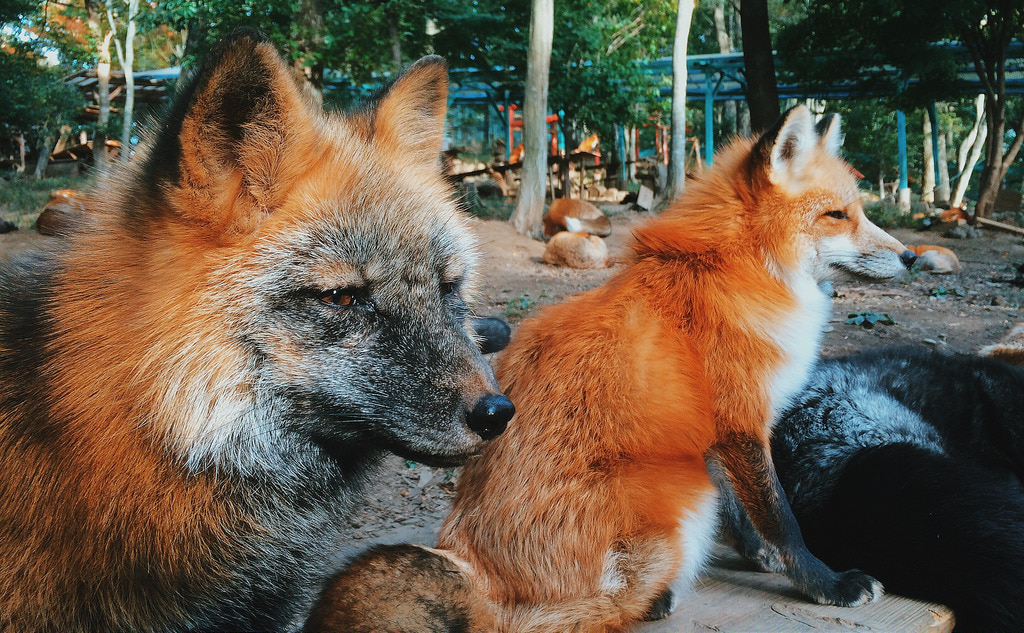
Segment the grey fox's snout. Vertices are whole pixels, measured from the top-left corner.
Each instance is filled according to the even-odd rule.
[[[515,412],[515,408],[512,402],[502,394],[485,394],[475,404],[472,410],[467,413],[467,426],[484,440],[490,440],[498,436],[504,431]]]
[[[912,251],[907,248],[900,256],[900,260],[903,264],[908,270],[912,267],[916,260],[918,256]]]

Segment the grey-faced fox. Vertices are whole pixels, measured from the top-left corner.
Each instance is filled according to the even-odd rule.
[[[255,32],[243,32],[226,41],[179,93],[163,125],[125,174],[109,179],[83,201],[89,212],[58,248],[0,270],[0,629],[6,632],[292,630],[300,627],[326,578],[338,570],[334,561],[343,516],[385,450],[433,464],[458,464],[503,430],[514,409],[500,391],[469,326],[466,299],[473,293],[474,240],[443,181],[437,163],[447,99],[446,67],[438,57],[421,59],[365,109],[351,115],[327,115],[308,106],[273,46]]]

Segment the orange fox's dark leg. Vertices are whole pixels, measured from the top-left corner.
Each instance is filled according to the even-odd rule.
[[[836,573],[807,550],[799,527],[791,510],[775,471],[767,444],[753,435],[736,433],[722,439],[713,449],[714,457],[727,474],[735,494],[757,534],[768,545],[769,561],[774,562],[774,550],[784,573],[802,591],[818,603],[852,606],[876,600],[882,593],[881,583],[857,570]],[[745,542],[750,543],[751,537],[747,536]]]
[[[761,571],[767,572],[784,573],[784,569],[777,549],[762,538],[752,524],[746,510],[736,496],[729,474],[721,464],[716,455],[709,455],[707,462],[711,477],[719,491],[719,522],[722,538],[746,559],[758,566]]]

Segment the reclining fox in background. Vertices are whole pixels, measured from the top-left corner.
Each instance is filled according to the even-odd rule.
[[[90,217],[54,252],[0,272],[0,630],[6,632],[284,630],[300,628],[325,580],[336,572],[342,518],[384,450],[434,464],[458,464],[504,428],[513,411],[473,339],[463,298],[472,294],[475,243],[437,168],[447,97],[446,69],[439,57],[420,60],[367,110],[348,116],[326,115],[305,105],[287,67],[263,36],[246,31],[226,42],[184,89],[149,151],[136,157],[129,173],[86,202]]]
[[[775,475],[767,444],[773,419],[800,389],[815,358],[831,304],[817,284],[846,276],[883,280],[900,274],[915,256],[865,218],[855,180],[838,154],[840,136],[838,116],[824,119],[817,134],[809,111],[801,106],[790,111],[758,141],[738,141],[717,156],[714,168],[699,179],[661,216],[635,231],[634,257],[627,267],[604,286],[545,309],[523,324],[498,362],[499,381],[519,411],[506,432],[464,467],[453,510],[440,533],[437,567],[449,566],[431,601],[420,592],[420,614],[403,616],[410,626],[392,621],[401,596],[369,596],[357,591],[412,556],[394,548],[378,548],[359,561],[331,587],[312,622],[346,631],[445,630],[431,624],[434,613],[452,613],[451,596],[464,595],[467,582],[476,587],[487,609],[460,608],[465,630],[526,633],[618,631],[643,618],[662,618],[673,609],[673,592],[686,589],[705,562],[716,528],[717,494],[706,461],[725,473],[758,533],[776,549],[785,574],[806,594],[820,603],[854,605],[877,599],[883,587],[857,570],[836,574],[808,552]]]

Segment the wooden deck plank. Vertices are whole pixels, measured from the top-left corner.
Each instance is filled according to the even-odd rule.
[[[953,614],[947,607],[889,594],[877,602],[852,608],[824,606],[812,603],[794,589],[790,581],[781,575],[755,571],[728,546],[717,544],[712,563],[696,583],[692,592],[681,599],[673,614],[665,620],[641,624],[632,630],[638,633],[951,633],[954,623]],[[373,541],[377,543],[408,543],[435,544],[440,524],[401,528]],[[346,558],[365,548],[368,543],[343,549]]]
[[[816,631],[870,633],[951,633],[954,623],[953,614],[947,607],[889,594],[875,603],[849,608],[818,605],[810,602],[796,591],[788,580],[780,575],[753,571],[740,557],[727,547],[720,545],[715,550],[716,558],[689,595],[682,597],[673,615],[662,621],[642,624],[635,629],[638,633],[812,633]]]

